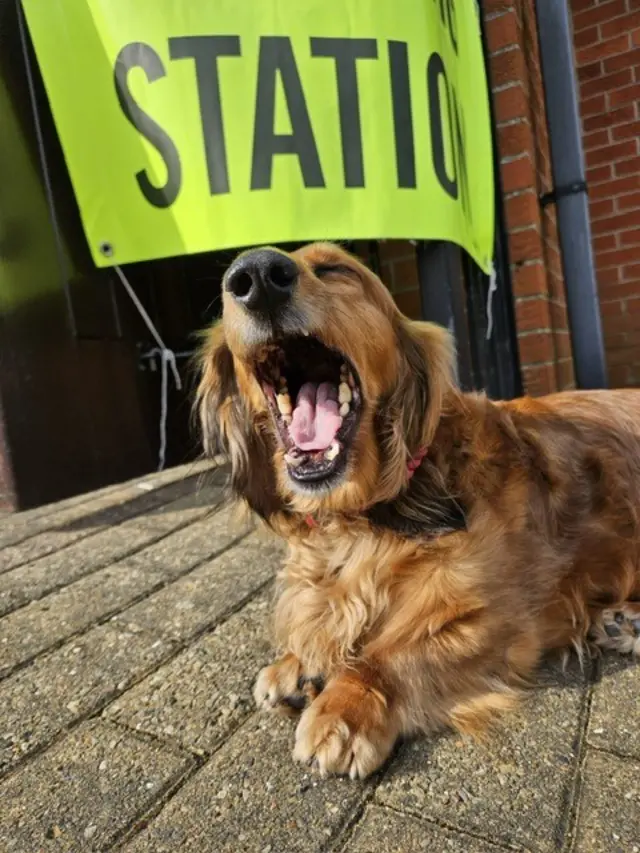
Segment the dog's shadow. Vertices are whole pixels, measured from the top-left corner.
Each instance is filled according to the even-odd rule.
[[[610,677],[614,677],[620,673],[625,672],[634,667],[640,667],[640,660],[630,655],[622,655],[615,652],[605,652],[591,659],[591,683],[596,684]]]
[[[601,682],[640,665],[634,658],[606,652],[584,657],[581,662],[574,653],[565,662],[557,656],[546,657],[517,709],[499,718],[484,740],[477,741],[450,730],[405,738],[397,743],[393,753],[377,775],[388,784],[402,784],[402,779],[422,774],[432,782],[441,773],[444,787],[462,784],[457,768],[464,767],[465,773],[478,779],[506,765],[515,764],[515,774],[524,772],[531,783],[531,775],[542,771],[544,764],[569,766],[577,759],[580,743],[586,732],[587,710],[592,690]]]

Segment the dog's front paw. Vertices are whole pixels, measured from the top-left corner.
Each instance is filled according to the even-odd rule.
[[[323,687],[322,678],[308,678],[304,676],[299,660],[293,654],[287,654],[282,659],[271,665],[264,668],[259,674],[254,689],[254,698],[258,707],[264,710],[277,711],[288,716],[296,716],[316,697]]]
[[[378,692],[361,683],[341,678],[334,680],[303,714],[297,728],[293,759],[305,763],[314,763],[322,776],[333,774],[348,775],[353,779],[364,779],[378,769],[391,753],[397,736],[397,731],[391,719],[385,698]]]

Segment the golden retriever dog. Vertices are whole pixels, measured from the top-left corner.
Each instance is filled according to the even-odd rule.
[[[279,577],[274,629],[282,657],[258,675],[254,696],[260,707],[299,716],[293,757],[327,772],[364,778],[381,766],[400,737],[448,725],[479,736],[499,713],[515,704],[545,652],[601,646],[640,655],[640,393],[633,391],[570,392],[498,403],[481,394],[461,393],[453,381],[453,342],[442,328],[405,318],[377,276],[337,246],[318,242],[290,254],[269,247],[240,254],[223,277],[223,320],[209,331],[201,355],[201,377],[197,402],[206,452],[229,454],[232,491],[288,543],[288,555]]]

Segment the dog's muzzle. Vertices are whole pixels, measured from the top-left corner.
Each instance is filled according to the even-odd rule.
[[[256,318],[273,320],[286,309],[292,299],[298,277],[298,268],[295,262],[287,256],[271,249],[259,249],[240,256],[231,266],[226,274],[225,287],[235,301]]]

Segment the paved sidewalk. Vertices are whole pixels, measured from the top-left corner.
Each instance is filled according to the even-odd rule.
[[[564,674],[549,665],[541,675],[541,685],[521,711],[506,720],[488,746],[480,747],[449,734],[404,745],[385,771],[365,783],[319,779],[292,762],[293,724],[254,713],[250,692],[255,674],[270,658],[267,623],[272,582],[283,549],[251,530],[231,526],[229,511],[218,506],[225,471],[200,465],[178,469],[0,521],[0,852],[124,850],[128,853],[250,853],[341,851],[348,853],[495,853],[502,850],[640,853],[640,667],[618,657],[607,658],[583,675],[574,665]]]

